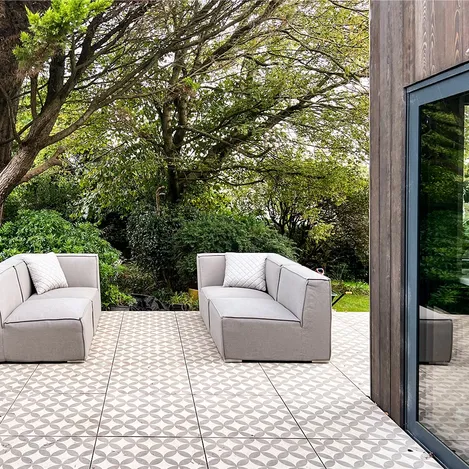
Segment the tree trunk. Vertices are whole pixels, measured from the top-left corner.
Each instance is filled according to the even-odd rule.
[[[18,108],[18,96],[20,92],[23,79],[20,75],[17,61],[13,53],[13,49],[18,45],[21,31],[26,30],[28,26],[25,4],[24,2],[13,2],[4,0],[0,0],[0,67],[1,71],[0,78],[0,173],[5,168],[11,158],[13,141],[14,135],[13,130],[15,125]]]
[[[168,166],[167,173],[168,196],[168,200],[172,203],[176,203],[179,202],[181,195],[181,187],[179,182],[178,173],[177,169],[173,166]]]
[[[13,49],[19,44],[21,31],[27,30],[29,24],[27,19],[26,6],[33,12],[47,8],[51,1],[16,1],[0,0],[0,130],[0,181],[4,181],[0,185],[0,225],[2,219],[4,204],[13,187],[7,182],[12,180],[11,168],[19,165],[11,165],[13,148],[16,144],[14,133],[19,101],[19,96],[24,78],[20,73],[18,63],[13,53]],[[26,160],[21,158],[20,167]]]

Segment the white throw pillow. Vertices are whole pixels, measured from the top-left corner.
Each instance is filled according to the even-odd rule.
[[[226,262],[224,283],[223,287],[237,287],[248,288],[266,291],[266,278],[265,271],[267,254],[261,253],[225,253]]]
[[[69,287],[67,281],[56,254],[52,253],[46,254],[30,254],[22,255],[21,258],[27,265],[31,278],[37,293],[39,295],[54,289]]]

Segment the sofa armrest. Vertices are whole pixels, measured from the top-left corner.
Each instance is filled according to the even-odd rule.
[[[224,281],[225,271],[225,253],[203,253],[197,255],[197,274],[198,288],[199,290],[207,286],[222,286]]]
[[[66,254],[57,254],[58,259],[67,280],[69,287],[90,287],[100,289],[99,262],[98,254]]]
[[[316,321],[322,317],[326,322],[330,322],[331,312],[331,288],[330,279],[296,263],[288,265],[282,267],[280,278],[277,301],[291,311],[294,315],[298,317],[303,325]]]

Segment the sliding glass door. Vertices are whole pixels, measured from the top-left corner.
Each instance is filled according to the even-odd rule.
[[[450,468],[469,468],[469,72],[463,69],[460,73],[453,71],[408,89],[407,214],[407,305],[407,430]]]

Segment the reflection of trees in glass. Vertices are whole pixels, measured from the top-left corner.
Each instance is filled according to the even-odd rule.
[[[420,303],[424,305],[435,306],[451,312],[469,312],[469,288],[459,282],[462,275],[462,261],[464,254],[469,248],[468,238],[465,233],[464,225],[465,171],[464,164],[466,157],[464,149],[464,107],[461,96],[426,105],[421,107],[421,127],[420,152],[421,156],[420,187]]]

